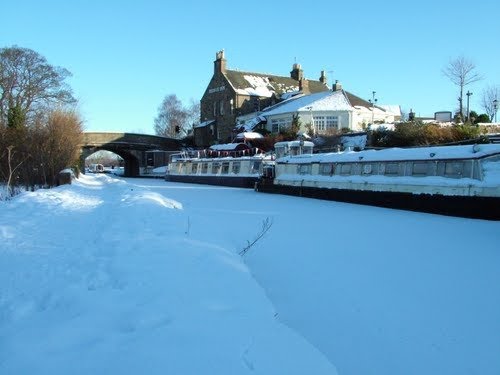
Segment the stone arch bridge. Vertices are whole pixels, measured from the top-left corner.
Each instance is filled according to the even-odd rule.
[[[115,153],[124,159],[124,175],[130,177],[141,176],[141,168],[145,168],[148,164],[146,153],[149,151],[168,151],[172,152],[181,150],[181,144],[179,140],[158,136],[142,134],[126,133],[90,132],[83,132],[83,141],[81,145],[80,162],[80,167],[83,172],[85,169],[85,159],[92,154],[101,150],[106,150]]]

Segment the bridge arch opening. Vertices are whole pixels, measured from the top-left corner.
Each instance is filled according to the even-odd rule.
[[[117,154],[113,152],[104,150],[99,150],[86,157],[85,162],[85,172],[99,172],[102,165],[103,172],[110,172],[117,175],[124,175],[124,165],[125,163],[123,158]]]
[[[115,149],[108,147],[101,147],[83,148],[80,160],[80,164],[84,171],[87,164],[87,159],[92,160],[92,156],[105,151],[107,155],[112,154],[117,156],[119,163],[119,167],[123,169],[123,176],[128,177],[135,177],[140,175],[140,155],[136,155],[135,152],[130,152],[125,150]]]

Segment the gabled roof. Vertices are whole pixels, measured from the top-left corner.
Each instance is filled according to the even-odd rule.
[[[353,107],[359,106],[363,107],[370,108],[372,107],[372,103],[357,96],[345,91],[345,93],[349,101]],[[376,105],[374,106],[380,109],[380,110],[384,111],[386,110]]]
[[[281,94],[299,91],[299,82],[293,78],[259,73],[230,70],[226,70],[224,74],[235,90],[239,94],[264,97],[271,97],[274,93],[277,97],[281,97]],[[311,93],[326,91],[329,90],[327,86],[319,81],[307,80],[309,88]]]
[[[260,115],[265,117],[273,115],[296,112],[323,111],[345,111],[352,110],[352,105],[350,104],[345,92],[341,89],[336,91],[328,91],[305,95],[298,95],[282,102],[263,111]]]
[[[382,105],[378,107],[380,107],[384,109],[384,110],[393,114],[397,116],[401,116],[401,107],[398,105]],[[451,113],[450,111],[449,113]]]

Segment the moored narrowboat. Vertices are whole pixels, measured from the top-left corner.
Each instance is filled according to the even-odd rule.
[[[482,144],[480,145],[424,147],[416,148],[397,148],[351,152],[315,154],[289,156],[277,159],[272,170],[267,170],[256,185],[256,191],[286,194],[364,204],[467,217],[500,220],[500,144]]]
[[[251,148],[242,143],[231,143],[233,144],[216,145],[206,150],[185,151],[180,153],[171,155],[165,178],[167,181],[191,183],[218,185],[236,187],[253,188],[259,177],[262,172],[263,164],[267,161],[271,161],[271,157],[260,150],[255,148]]]

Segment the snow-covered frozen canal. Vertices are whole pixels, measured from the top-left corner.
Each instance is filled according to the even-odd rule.
[[[500,374],[500,222],[475,220],[260,193],[244,189],[173,183],[150,179],[124,179],[96,175],[83,177],[71,185],[22,195],[0,205],[0,374],[87,374],[91,373],[124,374],[336,374],[493,374]],[[266,222],[272,226],[243,257],[237,254],[258,236]]]

